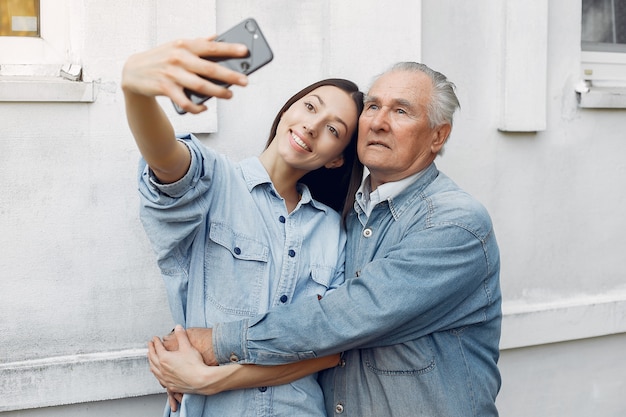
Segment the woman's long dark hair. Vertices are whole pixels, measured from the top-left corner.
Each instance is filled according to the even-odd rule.
[[[341,212],[344,220],[354,205],[354,196],[360,184],[363,171],[363,166],[358,159],[356,147],[358,132],[358,122],[357,127],[351,137],[349,143],[343,152],[344,164],[338,168],[329,169],[322,167],[307,174],[299,181],[307,185],[315,199]],[[363,109],[363,93],[359,91],[358,86],[349,80],[332,78],[319,81],[306,87],[291,97],[283,106],[278,113],[272,125],[266,147],[267,148],[275,138],[278,125],[282,116],[294,103],[314,90],[322,86],[334,86],[344,91],[352,97],[357,109],[357,121]]]

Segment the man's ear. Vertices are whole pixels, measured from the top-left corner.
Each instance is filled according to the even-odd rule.
[[[325,163],[325,168],[330,169],[338,168],[344,165],[344,159],[343,154],[334,159],[326,164]]]
[[[451,131],[451,124],[443,124],[438,126],[433,133],[434,137],[431,146],[431,151],[435,154],[439,152],[444,145],[448,138]]]

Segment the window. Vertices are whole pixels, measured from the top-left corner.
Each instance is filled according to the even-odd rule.
[[[44,67],[54,65],[56,73],[60,67],[68,62],[69,57],[78,53],[69,42],[71,26],[70,14],[78,12],[71,8],[68,0],[43,0],[39,1],[17,0],[0,0],[0,10],[2,14],[2,31],[12,30],[12,21],[22,22],[21,25],[33,25],[33,18],[37,20],[37,35],[21,36],[10,35],[0,36],[0,49],[2,53],[0,57],[0,75],[17,75],[40,76],[51,75]],[[21,15],[31,12],[31,16]],[[28,4],[32,5],[29,12]],[[73,21],[81,22],[77,18]]]
[[[588,51],[619,52],[626,52],[626,0],[583,0],[582,5],[582,51]]]
[[[577,90],[580,107],[607,108],[626,108],[626,0],[582,0],[581,45],[581,63],[582,81]]]
[[[39,37],[39,0],[0,0],[0,36],[11,36],[34,37]]]
[[[81,50],[70,41],[72,33],[82,33],[84,23],[80,16],[82,9],[81,4],[67,0],[0,0],[0,52],[0,101],[23,102],[93,102],[95,98],[94,83],[83,79],[80,58]]]

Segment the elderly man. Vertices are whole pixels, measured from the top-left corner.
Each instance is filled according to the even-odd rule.
[[[343,352],[339,366],[324,371],[321,376],[328,414],[359,417],[408,416],[497,416],[495,401],[500,385],[500,375],[497,367],[501,321],[501,295],[499,283],[499,252],[490,218],[484,207],[437,169],[434,161],[449,137],[454,112],[459,106],[453,84],[443,75],[422,64],[406,62],[397,64],[377,78],[366,96],[364,110],[359,122],[358,156],[369,171],[357,192],[354,211],[347,217],[346,284],[323,297],[272,309],[267,314],[236,322],[220,323],[212,329],[190,329],[176,332],[178,344],[193,345],[207,364],[228,363],[274,365]],[[168,371],[158,363],[167,353],[160,344],[152,351],[155,373],[162,383],[168,381]]]

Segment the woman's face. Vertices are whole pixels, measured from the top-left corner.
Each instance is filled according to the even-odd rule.
[[[306,95],[294,103],[282,116],[277,128],[276,135],[272,144],[278,146],[278,152],[287,163],[294,168],[309,171],[325,166],[329,168],[335,168],[343,165],[343,158],[342,154],[357,126],[357,107],[350,95],[335,86],[321,86]]]

